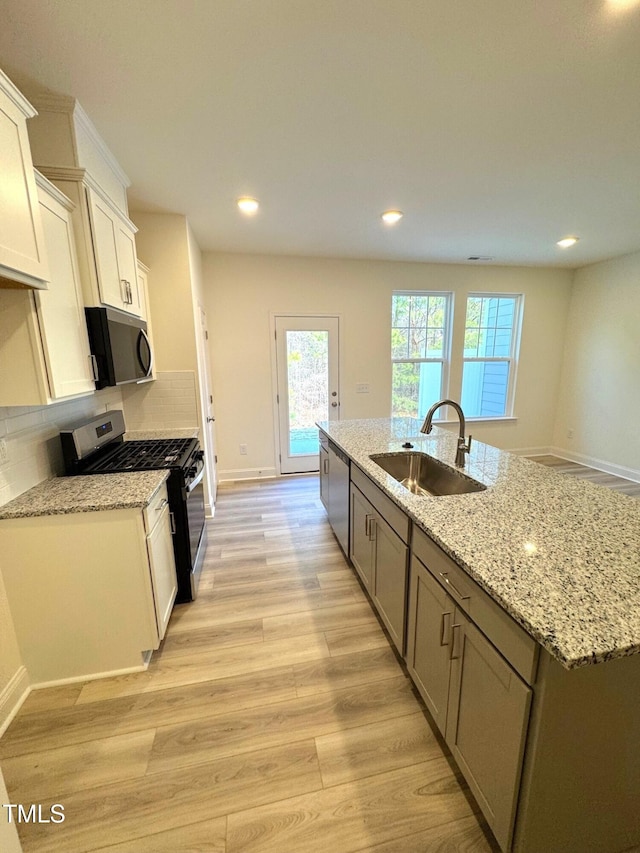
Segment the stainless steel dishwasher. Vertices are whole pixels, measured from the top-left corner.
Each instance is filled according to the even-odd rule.
[[[328,446],[328,517],[335,535],[347,558],[349,553],[349,490],[350,476],[349,457],[329,439]]]

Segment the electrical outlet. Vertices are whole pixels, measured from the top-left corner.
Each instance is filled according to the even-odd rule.
[[[567,431],[567,437],[568,439],[572,439],[574,436],[574,429],[572,428],[568,428]]]
[[[4,439],[0,439],[0,465],[8,461],[8,454],[6,442]]]
[[[239,451],[241,455],[246,455],[247,453],[247,445],[245,444],[240,444],[239,447]]]

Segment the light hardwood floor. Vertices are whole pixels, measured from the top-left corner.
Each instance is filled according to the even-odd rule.
[[[33,692],[0,742],[0,761],[12,802],[42,804],[45,815],[53,802],[64,805],[66,820],[62,823],[18,825],[25,853],[75,853],[98,850],[108,853],[486,853],[498,851],[446,750],[426,719],[423,708],[331,532],[319,499],[317,477],[288,478],[221,487],[215,517],[208,527],[209,549],[197,602],[175,608],[163,646],[144,673]]]
[[[629,480],[551,455],[542,455],[530,457],[534,461],[549,467],[558,473],[588,480],[592,482],[640,499],[640,483]]]

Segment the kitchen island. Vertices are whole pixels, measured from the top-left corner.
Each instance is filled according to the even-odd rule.
[[[453,467],[457,437],[441,427],[428,436],[419,433],[421,422],[411,418],[322,423],[321,430],[350,461],[350,558],[409,671],[503,849],[529,853],[618,853],[640,844],[640,710],[640,501],[598,486],[562,476],[538,464],[474,441],[464,473],[487,488],[472,494],[432,497],[412,494],[371,459],[371,455],[406,452],[406,444]]]

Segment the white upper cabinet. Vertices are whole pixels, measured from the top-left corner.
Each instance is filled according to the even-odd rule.
[[[140,316],[141,306],[138,290],[137,262],[135,243],[135,232],[132,225],[103,197],[89,187],[87,193],[90,219],[95,255],[96,270],[100,299],[103,303]]]
[[[36,288],[46,288],[49,277],[46,254],[26,123],[27,118],[35,115],[35,111],[0,69],[0,278]]]
[[[74,225],[81,281],[86,305],[107,305],[140,316],[141,308],[138,286],[135,238],[136,228],[129,218],[126,191],[129,181],[79,103],[74,98],[35,94],[33,98],[39,114],[30,121],[28,128],[34,162],[39,169],[75,203]]]
[[[51,282],[48,290],[34,292],[24,289],[0,290],[0,406],[43,405],[95,391],[82,296],[76,260],[70,201],[38,174],[39,212],[41,216],[50,269]]]

